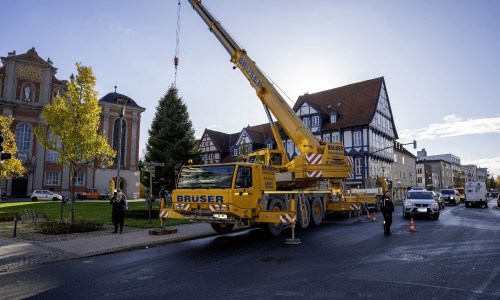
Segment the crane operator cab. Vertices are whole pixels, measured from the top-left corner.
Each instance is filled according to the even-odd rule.
[[[282,155],[284,154],[277,150],[262,149],[250,154],[249,155],[246,161],[249,163],[261,164],[265,165],[274,166],[282,166],[284,161]]]

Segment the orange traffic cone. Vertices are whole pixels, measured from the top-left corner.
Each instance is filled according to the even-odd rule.
[[[369,211],[367,208],[367,215],[366,219],[371,219],[370,214],[369,216]]]
[[[410,228],[409,231],[411,232],[415,232],[416,231],[414,225],[413,218],[411,218]]]
[[[376,218],[375,212],[374,210],[373,215],[372,222],[376,222],[377,221]]]

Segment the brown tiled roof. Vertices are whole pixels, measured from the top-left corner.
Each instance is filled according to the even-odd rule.
[[[268,122],[264,124],[253,126],[247,126],[245,129],[254,143],[259,144],[264,144],[266,140],[270,138],[274,140],[274,137],[272,133],[271,126]]]
[[[215,144],[219,151],[224,152],[229,152],[232,145],[234,145],[239,135],[239,133],[228,134],[221,132],[216,131],[207,129],[205,129],[205,130],[210,137],[210,138]]]
[[[369,124],[374,116],[381,86],[384,81],[383,77],[377,78],[336,88],[311,94],[306,94],[299,97],[293,108],[296,111],[305,100],[314,107],[321,113],[329,115],[333,112],[340,114],[337,123],[332,124],[328,122],[321,128],[324,130],[357,126]]]

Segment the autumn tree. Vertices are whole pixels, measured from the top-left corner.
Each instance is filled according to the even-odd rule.
[[[149,138],[146,145],[145,162],[151,162],[164,163],[165,167],[157,167],[155,175],[156,180],[153,186],[154,194],[158,194],[162,185],[168,190],[172,190],[175,186],[175,166],[181,164],[186,164],[190,159],[196,164],[201,162],[201,154],[198,149],[199,141],[195,139],[192,123],[189,118],[189,114],[186,105],[178,95],[178,91],[176,87],[172,85],[164,96],[160,99],[156,108],[156,112],[149,131]],[[143,177],[141,181],[145,186],[149,186],[149,173],[148,175]]]
[[[4,160],[0,164],[0,188],[2,185],[3,181],[23,176],[27,171],[24,167],[19,159],[15,158],[14,154],[17,153],[17,147],[15,141],[15,137],[13,133],[10,129],[12,123],[14,119],[11,115],[5,117],[0,114],[0,133],[4,140],[2,144],[3,152],[12,154],[12,157],[10,159]]]
[[[63,96],[58,95],[53,98],[52,104],[48,104],[43,107],[42,115],[44,119],[42,124],[34,130],[40,144],[49,150],[59,153],[58,163],[70,167],[70,190],[71,194],[70,221],[74,223],[74,194],[76,174],[86,167],[101,167],[112,164],[116,153],[109,145],[106,137],[98,133],[101,108],[98,103],[98,94],[95,90],[96,80],[91,67],[85,67],[76,62],[77,74],[75,78],[68,82],[67,91]]]

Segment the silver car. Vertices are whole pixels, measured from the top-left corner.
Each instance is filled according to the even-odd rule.
[[[418,215],[426,215],[431,216],[435,219],[438,219],[440,214],[440,208],[438,202],[436,202],[431,191],[421,190],[410,190],[407,194],[404,202],[403,213],[403,217],[407,218]]]

